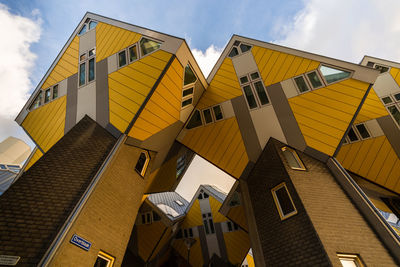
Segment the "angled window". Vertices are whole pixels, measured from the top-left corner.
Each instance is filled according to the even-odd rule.
[[[213,121],[211,111],[210,109],[205,109],[204,111],[203,109],[203,114],[205,122],[205,124],[212,123]]]
[[[380,71],[380,73],[383,73],[389,71],[389,67],[387,66],[382,65],[378,64],[375,64],[374,68]]]
[[[303,76],[297,76],[299,77],[295,77],[294,80],[300,93],[304,93],[305,92],[310,91],[310,90]]]
[[[233,47],[230,52],[229,55],[229,57],[233,57],[238,55],[239,53],[237,48],[235,47]]]
[[[362,139],[366,139],[371,137],[371,136],[367,128],[366,128],[365,124],[361,123],[362,124],[359,124],[355,126],[358,132]]]
[[[338,253],[337,255],[339,259],[339,260],[343,267],[363,267],[364,265],[358,255],[352,254],[346,254]]]
[[[322,65],[320,67],[320,71],[326,82],[329,84],[346,79],[350,77],[351,76],[351,72],[338,69]]]
[[[161,45],[160,43],[146,38],[142,38],[140,41],[140,43],[141,55],[144,56],[150,53],[159,49]]]
[[[202,121],[200,112],[199,110],[195,110],[187,125],[186,124],[186,129],[190,129],[201,126],[202,125]]]
[[[32,110],[40,106],[41,105],[42,91],[43,90],[40,90],[34,101],[32,103],[30,107],[30,110]]]
[[[220,105],[217,105],[212,108],[214,115],[215,120],[218,121],[224,118],[221,107]]]
[[[288,164],[292,169],[297,170],[306,170],[305,166],[298,155],[296,151],[291,148],[285,146],[281,148],[282,152],[288,163]]]
[[[45,96],[44,103],[46,103],[50,101],[51,96],[51,92],[50,88],[45,91]]]
[[[82,34],[86,33],[87,29],[87,25],[85,24],[84,24],[78,34],[78,35],[82,35]]]
[[[161,219],[160,215],[156,212],[154,210],[152,213],[153,221],[160,221]]]
[[[53,90],[52,99],[54,99],[58,97],[58,85],[54,85],[56,86],[53,86]]]
[[[140,155],[135,167],[135,170],[142,176],[144,176],[148,165],[150,160],[150,157],[148,152],[146,151],[142,151]]]
[[[250,50],[251,48],[251,46],[250,45],[242,44],[241,43],[240,48],[241,52],[244,53]]]
[[[97,257],[95,262],[94,267],[112,267],[114,263],[115,259],[115,258],[109,255],[108,254],[101,251],[100,251]]]
[[[184,85],[186,85],[194,83],[197,79],[197,78],[189,64],[185,67],[184,80]]]
[[[393,95],[395,100],[398,102],[400,102],[400,93],[395,94]]]
[[[394,105],[389,107],[388,108],[388,109],[393,118],[397,123],[400,127],[400,112],[398,107]]]
[[[353,128],[350,128],[350,129],[347,136],[348,136],[348,138],[350,142],[354,142],[359,140],[359,138]]]
[[[297,211],[294,204],[292,199],[289,193],[285,183],[283,182],[277,186],[272,189],[271,190],[273,197],[275,203],[279,214],[282,221],[283,220],[284,220],[298,213],[297,212]]]
[[[185,89],[184,89],[182,93],[182,97],[185,97],[193,94],[194,90],[194,89],[192,86],[191,88]]]
[[[129,50],[129,61],[130,63],[138,59],[137,48],[137,47],[138,46],[134,45],[130,47],[129,46],[128,52]]]
[[[398,125],[400,128],[400,93],[394,93],[396,94],[386,96],[381,98],[381,99],[383,103],[386,107],[389,113],[392,117],[393,119]]]
[[[381,98],[382,102],[386,105],[387,104],[393,103],[393,101],[391,97],[389,96],[385,96],[387,97],[383,97]]]
[[[118,53],[118,66],[121,67],[125,66],[127,63],[126,55],[126,51],[124,50],[122,50],[122,51]]]
[[[308,79],[310,82],[313,88],[315,89],[319,88],[323,86],[323,84],[320,79],[316,71],[312,71],[312,72],[306,74]]]
[[[90,30],[96,27],[97,23],[97,21],[92,20],[89,18],[88,17],[78,33],[78,35],[82,35],[89,31]]]
[[[246,52],[250,51],[252,47],[251,45],[244,44],[239,41],[236,40],[233,44],[233,46],[229,54],[228,53],[228,57],[232,57],[231,58]]]
[[[94,28],[95,28],[98,23],[95,21],[90,21],[89,24],[89,30],[93,29]]]

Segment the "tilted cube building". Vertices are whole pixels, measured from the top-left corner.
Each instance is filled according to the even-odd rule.
[[[400,197],[400,64],[366,56],[359,65],[235,35],[231,39],[208,77],[204,77],[185,40],[87,12],[16,119],[37,146],[13,185],[0,198],[0,264],[55,266],[218,266],[248,264],[253,257],[256,266],[349,266],[395,266],[400,264]],[[202,186],[190,204],[173,192],[196,153],[237,180],[226,197],[219,197],[212,187]]]

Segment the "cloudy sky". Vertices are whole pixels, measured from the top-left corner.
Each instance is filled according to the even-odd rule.
[[[183,2],[179,0],[153,1],[117,0],[113,1],[91,0],[71,0],[67,1],[53,0],[0,0],[0,33],[2,37],[0,44],[0,89],[3,97],[0,98],[0,141],[10,135],[19,137],[32,144],[17,124],[13,121],[32,91],[37,85],[85,13],[89,11],[180,37],[185,37],[206,76],[232,34],[237,34],[357,63],[367,54],[400,62],[400,15],[400,0],[394,0],[300,0],[222,1],[203,0]],[[203,182],[216,183],[223,189],[228,190],[231,183],[222,178],[223,174],[209,172],[206,178],[201,177]],[[201,159],[196,159],[189,173],[194,173],[205,164]],[[200,178],[190,174],[192,183],[199,183]],[[185,197],[190,198],[191,192],[186,192]]]

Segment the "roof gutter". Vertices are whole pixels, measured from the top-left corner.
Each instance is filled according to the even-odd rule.
[[[127,135],[121,135],[118,139],[116,143],[113,147],[105,160],[97,172],[92,181],[79,201],[68,218],[54,240],[37,266],[49,266],[50,263],[59,247],[78,216],[94,190],[96,186],[112,159],[118,149],[125,139]]]

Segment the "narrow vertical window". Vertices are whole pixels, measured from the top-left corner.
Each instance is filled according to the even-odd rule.
[[[196,109],[189,121],[187,125],[186,124],[186,129],[191,129],[202,125],[202,121],[200,111]]]
[[[313,88],[316,89],[323,86],[323,85],[316,72],[314,70],[313,72],[307,73],[307,76]]]
[[[227,223],[228,231],[231,232],[233,230],[232,225],[232,224],[229,220]]]
[[[350,141],[350,142],[354,142],[359,140],[359,139],[356,133],[353,128],[350,128],[349,132],[348,133],[348,137]]]
[[[216,121],[223,119],[223,115],[222,110],[220,106],[221,105],[218,105],[213,107],[214,116]]]
[[[292,199],[288,191],[285,183],[284,182],[279,185],[275,187],[271,190],[273,197],[275,203],[279,214],[282,221],[298,213],[295,207]]]
[[[213,122],[212,116],[211,114],[211,110],[209,109],[205,109],[204,111],[203,109],[203,113],[204,119],[206,124]]]
[[[306,92],[310,90],[308,87],[308,86],[303,76],[298,76],[300,77],[295,77],[294,80],[300,93]]]
[[[94,80],[95,78],[95,62],[94,58],[93,58],[89,60],[89,75],[88,80],[89,82]]]
[[[251,89],[250,85],[247,85],[243,87],[244,93],[245,91],[245,96],[250,109],[256,108],[257,106],[257,104],[255,98]]]
[[[399,126],[400,126],[400,113],[399,109],[395,106],[391,106],[389,107],[388,108],[388,109],[390,113]]]
[[[269,104],[269,100],[264,88],[264,87],[261,81],[258,81],[254,83],[254,84],[258,97],[262,106],[263,105]]]
[[[85,79],[86,67],[86,63],[82,63],[81,65],[80,63],[79,72],[79,84],[80,86],[85,84],[86,78]]]
[[[118,53],[118,63],[119,67],[125,66],[127,62],[126,59],[126,51],[124,50]]]
[[[52,99],[54,99],[58,97],[58,85],[55,85],[53,88],[53,94]]]
[[[296,152],[296,151],[290,148],[285,146],[286,147],[282,147],[281,151],[282,149],[283,154],[287,161],[289,166],[293,169],[296,170],[306,170],[305,166]]]
[[[150,157],[147,151],[142,151],[140,155],[135,167],[135,170],[142,176],[144,176],[150,159]]]
[[[138,56],[137,55],[137,47],[135,44],[133,47],[132,45],[129,49],[129,62],[133,62],[133,61],[137,60]]]
[[[51,92],[50,88],[45,91],[45,96],[44,103],[46,103],[50,101],[51,96]]]

